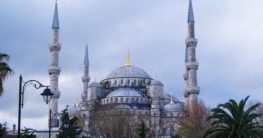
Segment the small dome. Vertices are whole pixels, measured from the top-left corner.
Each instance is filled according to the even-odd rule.
[[[123,66],[116,69],[109,74],[106,78],[106,79],[119,78],[140,78],[151,79],[151,77],[142,69],[138,67],[131,65],[129,66]]]
[[[141,96],[136,90],[128,88],[119,88],[111,92],[106,96],[107,98],[112,97],[141,97]]]
[[[152,80],[151,83],[151,85],[159,85],[163,86],[163,83],[161,81],[157,80]]]
[[[99,83],[95,81],[95,82],[90,83],[89,86],[90,87],[100,87],[100,84]]]
[[[183,105],[179,103],[169,103],[167,104],[162,108],[166,111],[173,112],[182,112],[183,110]]]

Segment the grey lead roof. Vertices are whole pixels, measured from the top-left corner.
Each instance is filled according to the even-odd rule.
[[[106,79],[119,78],[140,78],[151,79],[150,75],[140,68],[132,65],[130,66],[123,66],[116,69],[109,74],[106,78]]]
[[[114,97],[141,97],[141,95],[136,90],[129,88],[119,88],[111,92],[106,96],[107,98]]]
[[[189,4],[188,15],[188,24],[190,22],[194,23],[195,22],[194,17],[193,7],[192,4],[192,0],[189,0]]]
[[[88,45],[86,45],[86,48],[84,61],[84,65],[89,65],[89,61],[88,50]]]
[[[53,18],[52,29],[58,30],[59,29],[59,25],[58,12],[57,3],[56,1],[55,7],[54,14]]]

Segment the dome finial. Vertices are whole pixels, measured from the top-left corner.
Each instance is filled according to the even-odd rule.
[[[170,96],[170,104],[174,104],[174,101],[173,96],[171,91]]]
[[[127,67],[131,66],[130,57],[130,51],[128,49],[128,55],[126,60],[124,66],[128,66]]]
[[[75,102],[76,107],[79,107],[79,97],[76,97],[76,104]]]

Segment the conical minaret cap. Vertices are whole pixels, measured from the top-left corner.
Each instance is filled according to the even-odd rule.
[[[193,9],[192,2],[192,0],[189,0],[189,4],[188,15],[188,23],[194,23],[195,22]]]
[[[88,49],[88,45],[86,45],[86,48],[84,61],[84,65],[89,65],[89,60]]]
[[[54,13],[52,27],[52,29],[57,30],[59,29],[59,24],[58,11],[57,1],[56,1]]]

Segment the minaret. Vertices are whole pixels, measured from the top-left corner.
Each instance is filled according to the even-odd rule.
[[[49,104],[49,108],[51,111],[51,126],[54,127],[58,127],[58,122],[57,118],[58,110],[58,100],[60,96],[60,91],[59,93],[58,85],[59,75],[61,70],[59,66],[59,52],[61,48],[61,47],[58,40],[59,40],[59,25],[58,12],[57,3],[56,1],[55,7],[53,19],[52,28],[53,35],[52,40],[49,46],[49,48],[51,55],[51,63],[50,63],[48,72],[50,77],[50,88],[53,94],[52,98]]]
[[[83,85],[82,100],[84,103],[87,99],[87,92],[90,79],[89,74],[89,62],[88,49],[88,45],[86,45],[86,48],[84,62],[84,71],[82,79]]]
[[[197,84],[197,75],[198,63],[196,59],[196,51],[195,49],[197,45],[197,40],[195,37],[195,30],[194,25],[195,23],[193,9],[192,4],[192,0],[189,0],[188,20],[188,35],[186,41],[186,50],[185,55],[186,72],[184,75],[186,86],[185,92],[186,104],[191,109],[193,109],[193,106],[197,104],[198,100],[198,96],[200,89]]]

